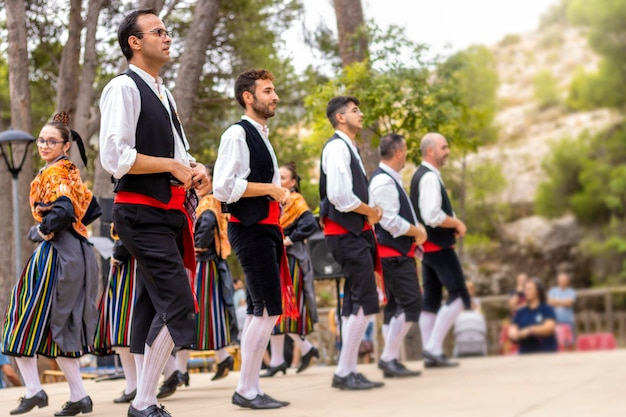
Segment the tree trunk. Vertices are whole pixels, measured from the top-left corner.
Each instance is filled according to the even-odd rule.
[[[345,67],[356,62],[361,62],[368,58],[368,40],[361,2],[360,0],[334,0],[334,5],[337,23],[340,56],[342,61],[342,66]],[[374,136],[373,129],[363,129],[359,136],[359,145],[360,155],[368,175],[371,175],[378,165],[379,159],[377,148],[373,145],[372,140]]]
[[[71,0],[68,28],[68,39],[63,49],[59,71],[55,112],[65,111],[70,114],[70,123],[73,123],[76,107],[76,100],[78,92],[79,77],[82,25],[81,9],[82,5],[82,0]]]
[[[365,24],[361,2],[360,0],[334,0],[334,6],[336,15],[339,43],[339,51],[342,62],[342,66],[345,67],[355,62],[362,62],[368,55],[368,40],[365,28]]]
[[[195,9],[194,18],[189,31],[192,35],[187,37],[183,52],[180,58],[180,67],[177,74],[176,87],[173,93],[176,100],[178,114],[183,126],[190,126],[192,119],[192,109],[197,96],[203,71],[203,67],[206,61],[206,52],[214,30],[218,15],[220,0],[199,0]]]
[[[8,56],[10,99],[11,105],[11,127],[30,133],[32,128],[29,77],[29,57],[27,49],[27,36],[25,4],[24,0],[7,0],[6,5],[8,40]],[[12,221],[13,215],[13,201],[8,190],[13,190],[5,164],[2,165],[0,178],[5,197],[0,200],[0,211],[5,214],[0,217],[0,230],[5,231],[6,237],[0,241],[0,251],[4,256],[4,262],[0,262],[0,311],[4,312],[6,308],[11,289],[16,281],[16,276],[23,266],[15,264],[14,230]],[[29,207],[29,185],[33,177],[32,157],[27,156],[18,182],[19,193],[18,198],[18,204],[20,223],[19,236],[23,265],[33,248],[24,237],[33,222]],[[18,146],[14,155],[16,160],[20,161],[25,151],[24,146]],[[0,321],[5,320],[1,316]]]

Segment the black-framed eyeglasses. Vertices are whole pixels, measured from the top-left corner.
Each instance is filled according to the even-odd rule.
[[[37,145],[41,147],[45,146],[50,148],[54,148],[57,144],[66,142],[62,140],[58,140],[38,138],[36,141]]]
[[[145,32],[138,32],[139,34],[143,34],[150,33],[158,35],[160,38],[164,38],[169,37],[170,39],[174,37],[173,32],[160,28],[156,29],[155,29]]]

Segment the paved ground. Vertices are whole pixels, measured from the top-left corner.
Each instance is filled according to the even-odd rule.
[[[626,349],[608,352],[562,353],[551,355],[495,357],[464,359],[458,369],[426,370],[421,377],[403,380],[385,380],[386,386],[382,389],[360,392],[341,392],[330,388],[333,367],[313,367],[302,374],[296,375],[294,370],[289,370],[287,374],[261,380],[264,390],[278,399],[291,401],[292,405],[279,410],[269,411],[240,410],[229,403],[239,374],[231,373],[225,380],[210,382],[211,374],[192,374],[190,387],[181,387],[175,395],[162,402],[174,417],[239,416],[342,417],[402,417],[406,416],[467,417],[551,417],[626,416]],[[86,381],[87,389],[94,402],[94,410],[91,416],[126,416],[126,406],[111,403],[123,388],[124,380],[98,382]],[[26,415],[34,417],[53,415],[69,397],[68,387],[64,382],[44,385],[50,399],[50,407],[35,409]],[[7,415],[24,391],[20,387],[0,390],[0,416]],[[380,379],[381,375],[374,365],[361,365],[360,370],[372,379]],[[416,369],[421,368],[421,363],[408,363],[409,367]]]

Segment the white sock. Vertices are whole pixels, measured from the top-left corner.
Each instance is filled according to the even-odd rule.
[[[170,357],[168,358],[163,371],[163,375],[165,379],[169,378],[177,369],[176,359],[174,355],[170,355]]]
[[[221,349],[215,351],[215,355],[218,363],[221,363],[227,359],[230,355],[226,349],[225,348],[221,348]]]
[[[270,362],[270,367],[276,367],[285,363],[284,352],[285,334],[279,334],[277,335],[271,335],[270,340],[270,355],[271,353]]]
[[[187,372],[188,360],[189,360],[191,351],[188,349],[182,349],[177,352],[175,358],[177,371],[178,370],[183,374]]]
[[[270,338],[272,330],[276,323],[278,316],[268,316],[266,309],[263,316],[254,316],[246,327],[242,337],[241,354],[242,358],[240,373],[240,379],[236,388],[236,392],[248,399],[254,399],[257,395],[262,394],[259,381],[260,377],[259,373],[264,353]]]
[[[43,389],[40,380],[37,363],[37,357],[17,356],[15,359],[25,385],[26,391],[25,398],[31,398]]]
[[[386,343],[388,335],[389,331],[389,324],[383,324],[381,328],[381,331],[383,339]]]
[[[80,372],[80,366],[78,358],[57,357],[56,360],[68,383],[70,388],[70,402],[76,402],[88,396],[88,395],[84,387],[82,376]]]
[[[439,311],[436,318],[431,335],[425,348],[427,351],[435,355],[439,355],[443,353],[443,342],[448,332],[455,322],[458,316],[463,311],[463,302],[461,298],[456,298],[451,304],[443,306]]]
[[[141,374],[139,378],[136,397],[132,402],[132,406],[138,410],[144,410],[150,406],[157,404],[156,394],[160,376],[164,369],[166,363],[174,347],[174,342],[166,325],[164,325],[153,342],[151,347],[146,344]]]
[[[141,385],[141,375],[142,375],[144,359],[145,355],[143,354],[132,354],[134,358],[137,378],[137,387]]]
[[[343,331],[343,342],[335,374],[341,377],[345,377],[349,374],[357,371],[358,353],[359,346],[364,336],[370,317],[365,315],[360,307],[356,315],[350,315],[346,321]]]
[[[411,322],[406,322],[405,313],[401,313],[398,317],[392,317],[389,325],[388,334],[385,343],[384,349],[380,359],[387,362],[399,358],[401,346],[404,338],[410,329],[412,324]]]
[[[129,394],[136,389],[137,385],[137,371],[133,354],[130,353],[129,347],[115,347],[115,351],[118,355],[121,363],[125,378],[126,386],[124,392],[125,394]]]
[[[306,355],[313,347],[314,346],[310,343],[306,337],[293,333],[287,333],[290,338],[294,341],[295,345],[297,345],[302,355]]]
[[[419,326],[422,344],[422,349],[425,349],[432,333],[432,332],[437,315],[435,313],[422,311],[419,318]]]

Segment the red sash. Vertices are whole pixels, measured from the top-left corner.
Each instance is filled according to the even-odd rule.
[[[178,210],[183,212],[187,219],[187,223],[188,227],[183,230],[183,262],[185,267],[188,271],[190,285],[194,298],[196,313],[198,310],[197,299],[195,289],[195,279],[196,263],[193,232],[194,223],[184,206],[186,195],[186,190],[177,186],[171,186],[171,198],[168,203],[164,203],[156,199],[143,194],[124,191],[116,192],[114,202],[122,204],[136,204],[149,206],[167,210]]]
[[[281,284],[282,313],[278,321],[281,322],[286,319],[295,319],[300,316],[293,287],[292,278],[289,270],[289,266],[285,248],[283,245],[283,253],[281,257],[279,269]],[[269,206],[269,211],[268,216],[257,223],[258,224],[274,225],[279,228],[284,240],[283,230],[280,226],[279,220],[281,212],[280,204],[275,201],[270,201]],[[240,220],[231,214],[229,222],[240,223]]]
[[[411,257],[415,257],[415,253],[417,246],[414,242],[411,247],[407,253],[403,254],[395,249],[391,247],[378,244],[377,249],[378,247],[378,253],[381,258],[396,257],[404,256]]]

